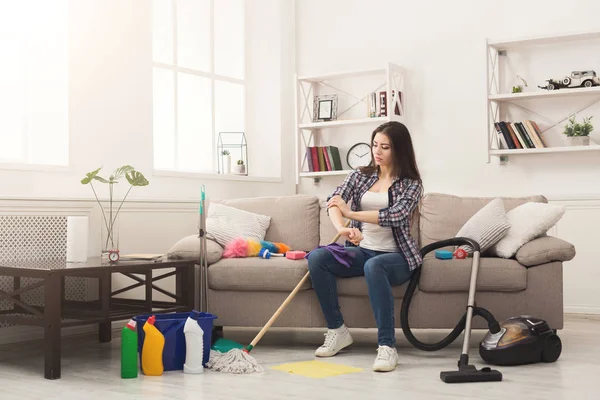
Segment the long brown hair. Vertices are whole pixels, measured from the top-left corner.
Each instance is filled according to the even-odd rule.
[[[396,121],[390,121],[379,126],[372,133],[370,145],[372,148],[375,135],[381,133],[387,136],[391,143],[393,158],[392,176],[396,176],[401,179],[408,178],[422,182],[420,174],[416,163],[416,159],[410,133],[404,124]],[[371,165],[366,167],[361,167],[360,172],[367,174],[371,174],[379,171],[379,167],[375,163],[372,151],[371,154]]]

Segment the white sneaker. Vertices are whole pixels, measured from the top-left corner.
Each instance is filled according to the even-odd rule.
[[[324,344],[315,351],[315,356],[320,357],[330,357],[336,355],[339,351],[353,343],[352,338],[348,329],[344,324],[342,327],[332,330],[328,330],[325,334],[325,340]]]
[[[398,357],[397,350],[388,346],[379,346],[377,350],[378,354],[373,365],[373,370],[375,371],[382,372],[393,371],[398,363]]]

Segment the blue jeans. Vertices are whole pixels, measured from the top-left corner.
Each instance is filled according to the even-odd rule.
[[[401,252],[395,253],[383,252],[350,246],[345,249],[356,254],[350,267],[346,267],[337,261],[329,251],[324,248],[318,248],[311,252],[308,257],[309,270],[313,288],[318,298],[329,329],[337,329],[345,323],[339,306],[336,282],[336,277],[348,277],[365,276],[368,288],[369,298],[378,328],[378,345],[394,347],[396,343],[394,327],[394,300],[392,292],[392,286],[400,285],[409,280],[412,274],[409,270],[408,264]]]

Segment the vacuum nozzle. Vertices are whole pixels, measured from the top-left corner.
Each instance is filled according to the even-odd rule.
[[[480,382],[502,381],[502,374],[497,370],[493,370],[488,367],[485,367],[478,371],[474,365],[464,365],[459,367],[459,371],[444,371],[440,373],[440,379],[446,383],[457,383]]]

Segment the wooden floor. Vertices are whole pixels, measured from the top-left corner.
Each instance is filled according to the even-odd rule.
[[[361,368],[361,372],[320,379],[309,378],[269,369],[270,367],[289,362],[313,360],[313,351],[323,340],[323,331],[316,330],[296,331],[274,329],[267,334],[252,353],[265,370],[263,374],[243,375],[228,375],[207,370],[201,375],[185,375],[181,371],[169,372],[160,377],[146,377],[142,375],[132,380],[120,380],[120,341],[117,337],[109,344],[96,343],[95,336],[71,337],[63,340],[62,379],[54,381],[43,380],[43,349],[40,342],[0,346],[0,399],[116,400],[121,399],[331,399],[339,400],[356,399],[538,399],[600,399],[600,344],[600,316],[566,316],[564,331],[559,332],[563,345],[563,353],[557,363],[512,367],[497,367],[504,375],[503,382],[485,383],[445,384],[438,378],[441,370],[455,370],[463,337],[442,351],[430,353],[414,349],[404,340],[401,331],[397,332],[400,363],[395,371],[390,373],[375,373],[370,370],[376,353],[375,331],[351,330],[356,342],[350,350],[325,361]],[[485,365],[479,357],[476,346],[486,332],[478,331],[473,333],[471,359],[479,369]],[[256,332],[230,329],[225,336],[247,344]],[[422,339],[435,340],[441,337],[439,332],[425,331],[416,335]]]

